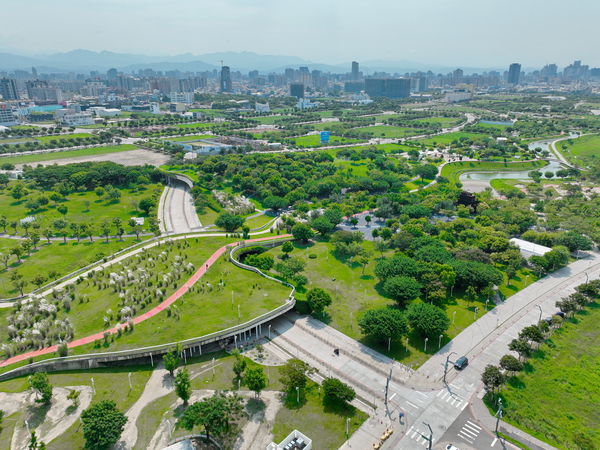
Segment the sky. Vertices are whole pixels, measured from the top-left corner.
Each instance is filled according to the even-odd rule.
[[[31,55],[78,49],[102,50],[163,56],[187,53],[199,54],[226,51],[250,51],[263,54],[298,56],[313,62],[336,64],[353,60],[409,61],[428,64],[474,67],[503,67],[516,60],[528,68],[556,62],[561,68],[576,59],[595,67],[600,67],[599,36],[597,21],[600,16],[600,0],[413,0],[64,0],[2,0],[3,12],[16,19],[3,21],[0,30],[0,50]]]

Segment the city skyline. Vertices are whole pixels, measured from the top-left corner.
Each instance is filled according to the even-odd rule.
[[[540,66],[550,63],[566,66],[574,60],[582,60],[593,66],[600,66],[600,58],[594,48],[595,40],[593,22],[600,12],[600,5],[588,0],[581,1],[576,11],[572,11],[556,0],[546,2],[532,1],[524,4],[509,0],[497,6],[482,5],[471,0],[461,0],[450,5],[440,0],[431,0],[412,5],[407,15],[404,6],[396,2],[379,0],[366,9],[354,0],[342,2],[335,0],[324,4],[311,0],[298,4],[287,1],[267,0],[258,4],[240,0],[227,0],[204,5],[188,0],[178,2],[177,7],[164,11],[164,2],[131,0],[126,3],[109,0],[93,8],[72,0],[61,0],[48,4],[35,0],[20,1],[9,1],[11,10],[16,16],[28,16],[27,28],[19,21],[8,21],[0,32],[0,51],[20,54],[37,55],[83,48],[95,51],[107,50],[120,53],[150,54],[159,56],[235,51],[246,51],[272,55],[287,55],[334,65],[353,61],[408,61],[431,66],[502,67],[519,60],[524,68]],[[548,33],[548,24],[572,20],[579,24],[577,33]],[[59,27],[56,21],[49,22],[45,18],[58,16],[69,22],[69,26]],[[34,7],[36,15],[29,14]]]

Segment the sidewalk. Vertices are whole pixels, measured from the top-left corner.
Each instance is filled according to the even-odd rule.
[[[556,448],[534,437],[510,424],[507,423],[501,420],[499,424],[499,431],[534,450],[556,450]],[[496,428],[496,418],[490,414],[488,409],[482,400],[484,393],[483,391],[477,391],[471,399],[470,406],[474,416],[490,431],[494,432]]]

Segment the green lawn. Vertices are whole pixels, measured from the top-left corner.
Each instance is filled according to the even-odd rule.
[[[357,128],[353,128],[353,131],[362,133],[366,133],[370,134],[373,138],[391,138],[389,139],[401,138],[414,135],[417,135],[423,132],[423,130],[412,128],[401,127],[385,125],[378,125],[376,126],[365,127]]]
[[[105,196],[99,198],[94,191],[74,192],[68,195],[65,201],[58,203],[51,201],[47,205],[36,210],[30,210],[27,205],[27,201],[49,193],[30,189],[28,196],[15,201],[9,191],[10,187],[16,183],[11,181],[8,189],[0,191],[0,210],[2,215],[6,216],[9,223],[20,220],[29,216],[35,216],[41,230],[52,227],[53,221],[63,217],[57,210],[57,206],[67,206],[67,213],[65,217],[68,222],[83,223],[89,223],[97,228],[104,220],[112,220],[117,217],[122,220],[127,232],[130,230],[127,224],[131,217],[145,216],[144,212],[138,210],[138,205],[141,199],[150,197],[161,192],[164,187],[160,184],[152,184],[141,186],[137,188],[119,189],[121,196],[119,201],[108,200]],[[16,229],[19,234],[24,234],[24,230],[20,226]],[[7,232],[14,233],[14,228],[8,226]],[[100,231],[96,230],[94,235],[100,235]]]
[[[450,181],[455,183],[459,181],[460,175],[467,172],[477,172],[486,171],[497,172],[516,171],[533,170],[547,165],[547,161],[537,160],[538,161],[526,162],[509,162],[471,161],[465,161],[449,163],[442,168],[441,176],[448,178]]]
[[[114,400],[118,408],[124,413],[136,401],[142,392],[151,373],[151,367],[132,366],[128,367],[105,369],[94,369],[83,372],[60,372],[48,374],[50,383],[56,387],[91,385],[91,378],[93,377],[96,392],[92,399],[92,403],[104,400]],[[83,433],[79,421],[78,421],[63,434],[48,444],[47,448],[55,450],[70,449],[82,449],[84,445]],[[27,389],[27,377],[22,377],[0,383],[0,392],[20,392]],[[5,418],[4,423],[7,432],[0,435],[4,439],[0,442],[10,442],[11,434],[14,425],[10,424],[7,428],[7,422]],[[128,377],[131,372],[131,384],[133,388],[130,391]],[[22,420],[23,416],[21,412],[9,417],[16,416]]]
[[[148,345],[154,345],[182,340],[201,336],[248,321],[283,304],[289,296],[290,288],[264,278],[254,273],[234,266],[224,258],[214,264],[190,292],[177,301],[172,311],[177,311],[178,315],[165,311],[137,325],[133,333],[122,336],[109,345],[96,348],[93,344],[76,348],[74,352],[79,354],[95,351],[116,351]],[[73,319],[74,328],[78,326],[82,336],[102,330],[102,319],[105,310],[109,307],[116,311],[118,301],[109,289],[95,294],[85,281],[80,286],[79,292],[94,296],[93,301],[81,305],[74,301],[72,309],[75,313]],[[192,246],[187,249],[189,259],[197,267],[204,261],[219,247],[236,239],[224,238],[192,238]],[[190,275],[184,275],[176,285],[181,285]],[[171,285],[166,291],[166,297],[175,290]],[[76,317],[79,311],[90,317],[86,318]],[[137,311],[136,315],[146,310],[142,308]],[[221,281],[225,284],[222,288],[218,286]],[[156,306],[153,302],[148,308]],[[238,320],[238,303],[240,315]],[[206,287],[208,282],[212,287]]]
[[[345,169],[350,170],[354,176],[366,176],[369,169],[369,165],[370,161],[368,160],[353,161],[347,160],[336,159],[334,164],[338,167]]]
[[[72,133],[74,134],[69,134],[53,135],[36,137],[35,139],[42,143],[49,143],[53,141],[59,142],[63,140],[73,139],[78,138],[87,138],[93,135],[89,133]]]
[[[557,150],[573,163],[576,164],[585,166],[600,160],[600,135],[589,135],[570,140],[572,144],[567,141],[561,141],[556,143]]]
[[[298,147],[318,147],[323,145],[344,144],[349,144],[357,142],[360,142],[360,140],[356,139],[345,138],[337,136],[330,136],[329,144],[321,144],[320,139],[320,134],[315,135],[301,136],[297,137],[287,138],[286,141],[289,144],[294,145]]]
[[[207,123],[195,123],[177,124],[176,126],[177,128],[190,129],[207,129],[212,127],[215,126],[215,123],[211,122]]]
[[[58,152],[52,152],[37,154],[17,156],[8,156],[0,158],[0,164],[4,163],[21,164],[27,164],[45,161],[49,161],[68,158],[106,154],[134,150],[138,148],[134,145],[128,144],[122,144],[124,145],[108,146],[74,150]]]
[[[182,136],[164,139],[165,141],[176,142],[191,142],[196,141],[202,139],[207,139],[216,137],[215,135],[209,134],[200,134],[202,135],[188,136]]]
[[[348,426],[350,435],[354,433],[368,417],[367,414],[350,405],[344,406],[324,404],[322,396],[319,395],[316,383],[310,382],[300,399],[300,405],[296,401],[296,393],[289,394],[285,399],[285,407],[280,409],[275,419],[275,424],[273,428],[274,442],[279,442],[295,429],[299,430],[313,440],[313,448],[324,449],[332,449],[339,448],[346,440],[345,430],[346,420],[350,419]]]
[[[524,372],[511,379],[501,391],[504,407],[504,420],[515,425],[542,440],[560,448],[580,448],[575,443],[575,437],[580,434],[586,434],[593,443],[593,448],[600,448],[600,413],[598,407],[600,403],[600,345],[600,329],[597,324],[600,319],[600,306],[596,304],[576,314],[575,318],[567,321],[529,360]]]
[[[414,332],[409,335],[408,351],[406,351],[404,340],[392,342],[390,353],[386,346],[363,335],[358,325],[358,318],[368,310],[395,305],[393,300],[383,296],[377,288],[377,280],[374,274],[374,268],[380,255],[374,251],[372,242],[366,241],[362,244],[372,252],[372,257],[363,274],[361,265],[356,264],[350,265],[339,259],[332,253],[333,245],[327,242],[319,242],[309,247],[296,243],[292,256],[299,257],[306,262],[306,268],[303,273],[308,279],[307,289],[319,287],[328,291],[332,297],[332,305],[327,308],[325,316],[317,317],[347,335],[362,342],[391,357],[406,364],[420,365],[438,350],[438,341],[432,342],[431,338],[426,352],[424,352],[424,342],[422,337]],[[441,341],[442,346],[474,321],[474,317],[479,318],[485,313],[485,299],[468,303],[462,292],[455,291],[441,306],[453,322]],[[520,280],[517,276],[506,289],[507,296],[524,287],[525,282]],[[300,291],[297,295],[299,309],[303,309],[304,294]],[[281,249],[277,247],[268,252],[277,257],[281,254]],[[532,277],[528,277],[527,285],[536,280]],[[314,254],[317,258],[309,258],[308,254]]]
[[[37,275],[41,275],[50,280],[49,273],[54,271],[57,277],[61,277],[126,247],[133,245],[136,241],[132,239],[125,239],[121,241],[112,238],[108,243],[103,239],[95,239],[93,243],[86,239],[78,243],[74,241],[68,241],[66,245],[61,241],[52,241],[49,245],[45,239],[38,246],[38,250],[32,252],[31,256],[23,255],[21,264],[13,254],[9,261],[9,270],[5,268],[3,260],[0,264],[0,298],[13,297],[19,295],[19,291],[15,289],[10,280],[10,275],[17,270],[28,283],[24,291],[28,292],[36,288],[30,281]],[[19,241],[11,239],[0,239],[0,252],[5,255],[10,254],[10,249],[19,246]]]
[[[474,140],[487,138],[488,136],[484,134],[466,132],[458,131],[460,132],[455,132],[438,135],[430,138],[424,139],[417,141],[429,145],[441,145],[445,146],[450,144],[461,139],[462,138],[466,138]]]
[[[418,119],[414,120],[415,123],[431,123],[439,125],[443,128],[449,128],[458,125],[464,121],[464,118],[450,117],[430,117],[426,118]]]

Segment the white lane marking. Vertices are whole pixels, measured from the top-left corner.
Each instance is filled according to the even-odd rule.
[[[398,393],[394,393],[389,399],[389,401],[393,400],[394,398],[397,394]]]
[[[446,391],[446,392],[439,398],[443,400],[444,399],[450,394]]]
[[[442,389],[443,390],[438,391],[438,394],[437,392],[436,397],[438,397],[443,393],[446,391]]]
[[[419,391],[414,391],[419,395],[420,395],[426,399],[429,399],[429,396],[428,395],[423,393]]]
[[[465,409],[468,404],[468,402],[465,402],[461,409],[461,411]]]
[[[499,439],[495,438],[494,439],[492,442],[490,446],[493,447],[497,441]]]
[[[419,409],[419,406],[416,405],[407,400],[406,403],[413,407],[417,409]]]
[[[480,430],[481,430],[481,427],[476,424],[471,422],[472,421],[467,420],[466,422],[472,426]]]
[[[455,399],[452,403],[453,406],[457,406],[463,401],[460,399]]]

